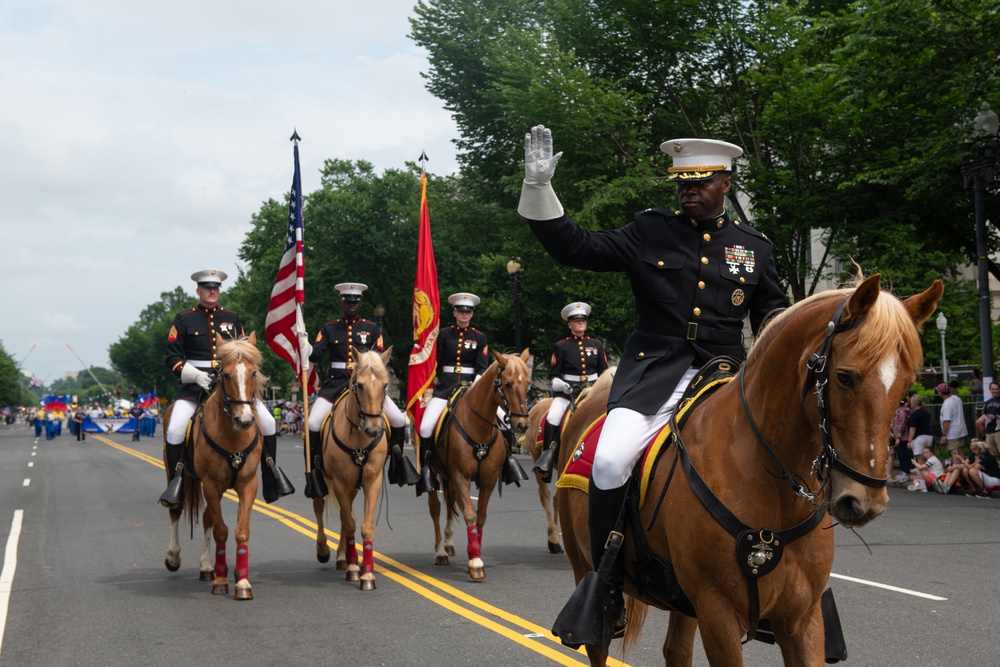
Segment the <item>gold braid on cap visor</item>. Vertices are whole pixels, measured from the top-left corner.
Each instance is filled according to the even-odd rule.
[[[712,165],[708,166],[678,167],[672,167],[668,168],[668,179],[672,180],[681,179],[701,179],[709,177],[720,171],[729,171],[725,165]]]

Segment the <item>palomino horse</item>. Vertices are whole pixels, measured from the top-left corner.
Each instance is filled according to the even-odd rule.
[[[526,362],[530,351],[526,348],[519,356],[494,353],[495,360],[483,374],[454,404],[443,426],[434,455],[431,459],[432,470],[441,481],[447,507],[445,539],[441,535],[440,520],[441,503],[436,491],[429,490],[428,503],[435,530],[435,545],[436,565],[449,565],[449,555],[454,555],[452,524],[456,511],[460,510],[465,520],[468,538],[468,572],[473,579],[480,580],[486,578],[481,554],[482,531],[486,518],[489,501],[507,457],[503,436],[499,427],[497,413],[499,407],[508,415],[511,429],[518,435],[525,433],[528,424],[527,397],[530,375]],[[471,484],[477,482],[479,493],[478,503],[474,504],[471,498]]]
[[[229,529],[222,516],[221,499],[227,489],[233,488],[238,496],[236,539],[235,599],[252,600],[253,596],[248,576],[249,521],[258,487],[257,469],[261,458],[262,440],[255,418],[254,401],[260,399],[267,378],[259,370],[263,354],[255,347],[256,337],[253,331],[248,338],[230,341],[217,336],[217,353],[221,363],[215,387],[193,419],[191,429],[192,448],[186,449],[184,458],[193,464],[184,466],[184,509],[192,527],[204,501],[204,546],[200,561],[200,577],[202,581],[213,580],[212,594],[228,595],[226,547]],[[171,539],[164,562],[169,571],[176,571],[180,564],[178,527],[181,511],[171,510]],[[165,437],[173,406],[165,411],[163,432]],[[216,544],[214,569],[210,555],[210,537]]]
[[[373,351],[360,353],[353,347],[349,350],[355,365],[348,391],[331,412],[322,429],[322,468],[330,493],[327,497],[313,498],[317,526],[316,549],[318,562],[327,563],[331,557],[324,526],[323,516],[327,499],[339,508],[341,529],[337,552],[337,570],[346,570],[346,581],[360,581],[359,588],[364,591],[375,590],[373,540],[376,506],[383,482],[382,473],[388,451],[383,407],[389,380],[386,365],[392,353],[392,345],[380,354]],[[363,489],[364,513],[361,528],[363,543],[362,564],[359,568],[355,538],[356,522],[352,506],[359,489]]]
[[[544,481],[542,472],[534,470],[538,487],[539,500],[545,512],[547,521],[547,543],[550,554],[562,554],[563,550],[560,541],[558,523],[558,515],[555,510],[555,497],[558,493],[557,489],[550,494],[548,482]],[[551,403],[552,398],[544,398],[536,403],[529,412],[528,430],[522,438],[523,445],[532,457],[532,463],[536,462],[542,451],[536,440]],[[610,387],[616,368],[611,366],[595,383],[581,391],[565,420],[567,424],[577,408],[590,397],[599,392],[604,392],[602,405],[606,405],[607,391]],[[560,453],[564,449],[560,445]]]
[[[917,328],[933,313],[943,291],[941,282],[902,302],[880,289],[880,276],[874,275],[850,289],[823,292],[801,301],[775,318],[760,334],[739,374],[706,398],[683,425],[679,438],[665,450],[651,477],[639,516],[650,550],[671,564],[678,583],[696,618],[672,610],[663,652],[667,665],[692,665],[695,630],[699,627],[708,661],[717,666],[742,665],[741,637],[755,628],[758,619],[768,619],[786,665],[824,665],[824,622],[820,602],[834,559],[834,520],[847,528],[865,525],[883,512],[889,499],[885,488],[886,431],[901,396],[911,385],[923,356]],[[568,488],[556,498],[565,542],[577,582],[591,569],[586,520],[586,496]],[[638,552],[630,524],[620,559],[625,563],[625,591],[629,595],[626,649],[642,629],[647,604],[663,608],[671,607],[641,590],[633,560]],[[574,442],[601,411],[599,399],[577,411],[565,442]],[[587,644],[592,665],[604,665],[608,654]],[[562,449],[560,466],[574,453],[572,444]],[[736,552],[744,536],[750,548]]]

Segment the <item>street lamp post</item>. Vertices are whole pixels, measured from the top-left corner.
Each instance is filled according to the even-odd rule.
[[[985,101],[975,119],[973,128],[975,135],[970,142],[971,152],[963,161],[961,166],[964,187],[967,193],[973,193],[975,215],[978,269],[978,289],[984,400],[993,377],[991,298],[989,288],[988,253],[986,223],[986,194],[995,184],[996,151],[995,142],[1000,121],[996,115]]]
[[[384,306],[378,303],[374,308],[374,314],[380,330],[384,329],[384,316],[386,311]]]
[[[939,315],[936,319],[936,324],[939,331],[941,342],[941,361],[943,380],[946,384],[949,380],[949,375],[948,364],[946,356],[945,339],[947,324],[947,319],[943,312],[939,311]]]
[[[518,258],[513,258],[507,262],[507,270],[512,278],[512,287],[514,310],[514,345],[516,353],[521,351],[520,301],[521,295],[520,273],[522,268]]]

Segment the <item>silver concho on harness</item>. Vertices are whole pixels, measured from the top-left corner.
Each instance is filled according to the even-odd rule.
[[[231,466],[235,469],[239,469],[242,467],[244,460],[244,456],[243,452],[239,451],[237,452],[232,452],[230,456],[230,460]]]

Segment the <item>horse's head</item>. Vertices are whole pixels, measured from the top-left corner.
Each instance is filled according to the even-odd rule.
[[[768,355],[773,365],[764,370],[764,382],[770,382],[788,371],[789,350],[799,350],[791,377],[798,378],[796,387],[785,387],[785,396],[769,408],[788,439],[799,442],[799,459],[814,459],[812,471],[823,485],[823,500],[829,512],[845,527],[863,526],[881,514],[889,501],[885,483],[888,429],[901,398],[914,382],[916,369],[923,363],[918,328],[934,311],[944,289],[940,280],[923,292],[902,302],[880,289],[880,274],[865,279],[854,289],[824,292],[798,303],[776,319],[773,331],[764,332],[761,342],[770,339],[764,350],[772,348],[780,353]],[[810,433],[805,449],[795,433]],[[789,400],[801,404],[801,409],[790,410]]]
[[[503,355],[493,351],[498,367],[494,387],[498,404],[509,416],[511,427],[517,435],[527,432],[528,424],[527,394],[530,381],[530,373],[526,364],[529,354],[529,349],[525,348],[520,355]]]
[[[352,346],[350,352],[354,365],[354,369],[351,379],[350,389],[356,403],[359,422],[357,427],[367,435],[374,438],[382,434],[385,429],[383,406],[386,396],[388,384],[388,372],[386,366],[392,352],[392,345],[382,353],[371,351],[362,353]]]
[[[262,360],[262,354],[256,347],[255,331],[249,337],[236,340],[227,340],[216,334],[217,353],[221,364],[217,377],[216,395],[221,394],[221,401],[223,408],[232,418],[233,424],[237,429],[244,430],[252,427],[255,423],[254,402],[261,397],[263,387],[266,386],[266,377],[258,370]]]

